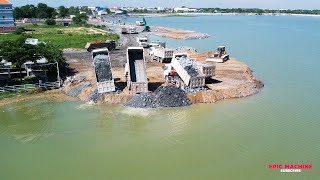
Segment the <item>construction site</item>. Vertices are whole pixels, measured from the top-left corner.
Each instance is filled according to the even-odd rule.
[[[153,28],[148,26],[144,20],[134,25],[130,24],[112,23],[108,22],[108,27],[120,35],[120,42],[116,47],[115,42],[108,41],[104,42],[94,42],[88,43],[85,50],[65,49],[64,55],[68,61],[70,68],[74,70],[74,74],[66,79],[63,86],[63,91],[69,96],[77,98],[83,101],[93,103],[120,104],[131,107],[140,108],[181,107],[199,103],[213,103],[224,99],[239,98],[255,94],[263,87],[263,83],[255,78],[250,68],[244,63],[230,57],[225,46],[220,46],[213,51],[200,53],[191,47],[170,47],[164,42],[149,42],[148,36],[153,35],[160,32],[152,32]]]

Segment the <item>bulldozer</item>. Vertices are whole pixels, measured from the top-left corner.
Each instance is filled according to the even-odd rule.
[[[229,60],[229,56],[226,51],[226,47],[224,46],[218,46],[216,53],[215,51],[214,54],[205,61],[212,62],[218,62],[222,63],[228,60]]]

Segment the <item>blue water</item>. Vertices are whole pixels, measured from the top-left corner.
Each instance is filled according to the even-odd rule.
[[[165,40],[169,46],[192,46],[201,51],[212,51],[219,45],[225,45],[230,55],[248,64],[254,71],[255,76],[265,83],[265,88],[259,94],[246,98],[225,101],[208,105],[194,105],[188,108],[176,109],[138,110],[115,106],[86,106],[79,103],[54,103],[46,101],[38,101],[4,107],[0,107],[0,179],[222,179],[320,179],[320,112],[319,107],[320,93],[320,59],[320,18],[304,17],[216,16],[214,17],[170,17],[146,18],[149,25],[166,26],[203,32],[211,35],[209,39],[180,41],[153,37],[151,38]],[[270,163],[304,163],[313,165],[313,169],[297,173],[284,174],[267,168]],[[140,19],[133,18],[125,20],[133,22]]]

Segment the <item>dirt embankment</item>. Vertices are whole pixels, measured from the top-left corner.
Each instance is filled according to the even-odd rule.
[[[201,103],[213,103],[225,99],[246,97],[258,93],[263,86],[263,83],[255,78],[250,68],[244,63],[232,58],[228,61],[224,63],[213,63],[216,67],[216,75],[210,79],[208,79],[206,85],[209,89],[209,90],[193,93],[189,93],[188,97],[193,104]],[[96,88],[96,81],[94,76],[91,57],[87,55],[87,52],[78,52],[70,52],[72,53],[76,53],[76,59],[68,58],[69,66],[74,69],[76,73],[72,80],[64,86],[63,91],[67,94],[77,88],[82,88],[84,83],[89,83],[90,85],[85,87],[74,96],[83,101],[88,101]],[[126,87],[126,81],[124,75],[125,74],[124,70],[125,56],[120,56],[115,59],[111,59],[113,68],[113,77],[117,79],[115,83],[118,89],[117,93],[104,94],[98,97],[98,103],[117,104],[124,104],[128,102],[132,99],[133,95],[129,93]],[[163,77],[163,65],[164,64],[147,59],[147,73],[149,81],[149,91],[154,91],[161,86],[167,86]],[[190,56],[197,59],[197,61],[201,62],[210,63],[204,60],[212,54],[212,52],[207,52],[205,53],[190,53]],[[112,53],[121,54],[122,48],[110,53],[112,58]]]

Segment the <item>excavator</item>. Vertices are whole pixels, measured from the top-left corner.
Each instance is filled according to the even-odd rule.
[[[146,21],[144,17],[143,18],[144,27],[143,32],[150,32],[150,26],[148,26]]]
[[[217,62],[222,63],[228,60],[229,60],[229,56],[226,51],[226,47],[224,46],[218,46],[217,51],[218,52],[214,52],[214,54],[205,61],[210,62]]]

